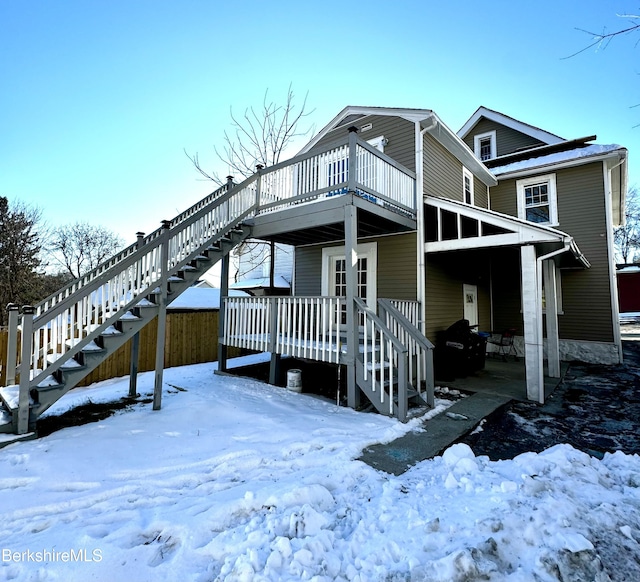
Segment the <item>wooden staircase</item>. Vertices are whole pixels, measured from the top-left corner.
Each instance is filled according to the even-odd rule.
[[[0,433],[19,435],[35,431],[36,421],[43,413],[138,332],[220,260],[249,236],[250,228],[243,224],[243,219],[251,209],[251,203],[239,208],[231,207],[234,197],[241,188],[229,183],[154,233],[123,251],[81,279],[75,281],[34,308],[25,308],[21,318],[22,356],[16,371],[20,377],[19,383],[0,388]]]

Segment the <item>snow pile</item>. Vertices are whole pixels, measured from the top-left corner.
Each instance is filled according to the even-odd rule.
[[[383,474],[354,459],[365,446],[390,440],[421,425],[416,418],[406,425],[378,415],[357,413],[325,401],[245,379],[214,376],[212,363],[166,370],[163,410],[154,413],[149,405],[140,405],[98,423],[63,430],[37,441],[18,443],[0,451],[0,485],[3,503],[0,512],[0,580],[261,581],[302,580],[327,581],[465,581],[640,580],[640,458],[617,453],[599,461],[564,444],[539,454],[527,453],[511,461],[492,462],[459,443],[439,457],[419,464],[400,477]],[[82,391],[127,393],[125,378]],[[151,392],[153,374],[140,375],[140,392]]]

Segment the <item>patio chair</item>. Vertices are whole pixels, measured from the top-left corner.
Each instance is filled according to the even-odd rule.
[[[487,345],[491,344],[497,348],[490,353],[500,355],[504,361],[507,361],[507,357],[511,354],[514,358],[514,361],[518,361],[517,352],[514,343],[514,339],[517,330],[512,327],[501,332],[491,332],[491,334],[487,341]]]

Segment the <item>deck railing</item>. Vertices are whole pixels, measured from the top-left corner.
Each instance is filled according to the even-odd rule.
[[[338,297],[230,297],[224,298],[225,317],[223,344],[230,346],[287,355],[332,363],[339,363],[342,350],[341,332],[339,321],[344,298]]]
[[[349,138],[325,148],[301,155],[260,171],[260,188],[258,213],[271,212],[288,204],[299,204],[346,193],[350,191],[379,205],[415,218],[417,208],[415,192],[415,174],[352,134]],[[354,175],[350,177],[350,170],[355,167]]]

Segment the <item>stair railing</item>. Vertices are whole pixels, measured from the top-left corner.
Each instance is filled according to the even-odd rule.
[[[256,175],[229,191],[221,193],[206,205],[199,203],[198,207],[165,224],[159,235],[147,237],[139,247],[100,273],[95,272],[92,279],[83,281],[79,288],[71,287],[44,308],[41,303],[33,316],[24,313],[23,318],[32,317],[32,333],[22,341],[29,343],[31,385],[37,384],[53,373],[117,320],[144,297],[149,295],[163,282],[163,276],[171,276],[203,252],[207,247],[239,224],[255,210]],[[161,261],[163,244],[168,245],[168,267],[163,271]]]
[[[109,270],[115,267],[132,255],[142,246],[150,244],[162,235],[162,227],[143,237],[134,243],[116,254],[79,278],[72,281],[62,288],[51,295],[35,306],[35,314],[39,316],[89,283]],[[180,214],[171,221],[171,227],[175,227],[186,220],[218,198],[228,192],[234,185],[230,179],[227,183],[208,195]]]
[[[372,402],[380,411],[395,417],[404,422],[407,416],[408,402],[408,350],[385,324],[364,302],[361,298],[355,298],[356,309],[358,316],[357,320],[361,323],[363,330],[359,358],[362,368],[361,380],[365,383],[362,387]]]
[[[417,323],[419,304],[414,301],[402,301],[386,299],[378,299],[378,306],[381,318],[385,321],[387,326],[392,332],[408,350],[409,356],[409,380],[414,390],[432,407],[434,406],[434,388],[433,355],[434,346],[424,335],[413,321]]]

